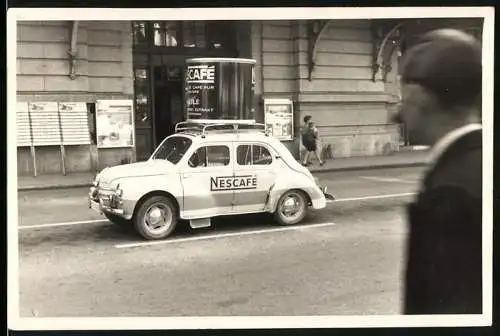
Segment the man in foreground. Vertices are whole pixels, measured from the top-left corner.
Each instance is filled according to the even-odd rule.
[[[416,201],[408,207],[409,233],[407,249],[407,265],[405,275],[405,291],[404,314],[482,314],[482,131],[480,121],[480,106],[482,86],[482,70],[481,45],[473,37],[457,30],[445,29],[430,32],[423,37],[422,41],[407,52],[403,66],[402,81],[402,106],[398,116],[406,125],[409,131],[421,145],[432,146],[429,168],[424,177]]]

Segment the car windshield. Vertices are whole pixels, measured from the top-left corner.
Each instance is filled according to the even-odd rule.
[[[166,160],[174,164],[176,164],[180,161],[192,144],[192,140],[186,137],[180,136],[174,136],[168,138],[163,141],[152,156],[151,159],[156,160]]]

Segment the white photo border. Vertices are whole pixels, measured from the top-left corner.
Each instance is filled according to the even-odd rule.
[[[118,329],[122,330],[183,329],[215,329],[294,328],[362,328],[385,327],[490,326],[492,322],[493,208],[493,127],[493,107],[494,87],[493,83],[494,45],[494,7],[375,7],[349,8],[345,7],[245,8],[200,8],[150,9],[138,8],[122,9],[86,8],[14,8],[7,11],[7,107],[10,112],[7,116],[8,156],[7,172],[8,208],[7,242],[8,250],[8,327],[13,330],[105,330]],[[484,18],[483,37],[483,206],[483,315],[461,315],[411,316],[405,315],[383,316],[359,316],[227,317],[104,318],[20,318],[19,313],[19,282],[17,175],[16,142],[16,119],[12,114],[16,109],[16,51],[17,21],[80,20],[96,20],[101,17],[106,21],[161,20],[254,20],[341,19],[440,18]]]

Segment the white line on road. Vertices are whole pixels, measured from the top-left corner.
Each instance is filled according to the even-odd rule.
[[[332,203],[343,202],[352,201],[356,201],[374,199],[394,198],[412,196],[416,194],[414,193],[401,193],[397,194],[390,194],[371,196],[361,197],[349,198],[337,199],[330,202]]]
[[[374,176],[360,176],[361,179],[377,181],[378,182],[394,182],[399,183],[414,184],[418,183],[418,181],[414,181],[401,179],[397,178],[382,177]]]
[[[298,225],[286,227],[267,229],[228,233],[224,234],[214,234],[202,236],[185,238],[172,239],[157,241],[151,241],[134,243],[120,244],[116,244],[114,248],[132,248],[137,247],[159,245],[186,242],[205,240],[216,239],[239,236],[243,236],[259,234],[270,233],[295,230],[315,228],[321,227],[332,226],[337,224],[330,222],[328,223],[308,224]]]
[[[55,227],[65,226],[78,225],[96,223],[107,223],[105,222],[111,223],[107,220],[88,220],[84,221],[65,222],[57,223],[43,224],[33,225],[19,226],[18,228],[19,230],[34,229],[46,228]]]
[[[107,220],[103,219],[104,220],[90,220],[69,222],[53,223],[33,225],[29,225],[19,226],[18,229],[19,230],[38,229],[77,225],[91,224],[106,223],[111,223]],[[331,204],[332,203],[342,202],[355,201],[374,199],[395,198],[400,197],[404,197],[414,195],[414,193],[402,193],[398,194],[391,194],[370,196],[350,198],[346,198],[333,200],[327,200],[327,203]]]

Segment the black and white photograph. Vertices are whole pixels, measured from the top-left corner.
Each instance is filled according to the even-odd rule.
[[[458,326],[489,326],[492,322],[493,145],[493,7],[303,8],[186,8],[132,9],[72,8],[10,9],[7,14],[8,98],[8,321],[11,330],[298,328]]]

